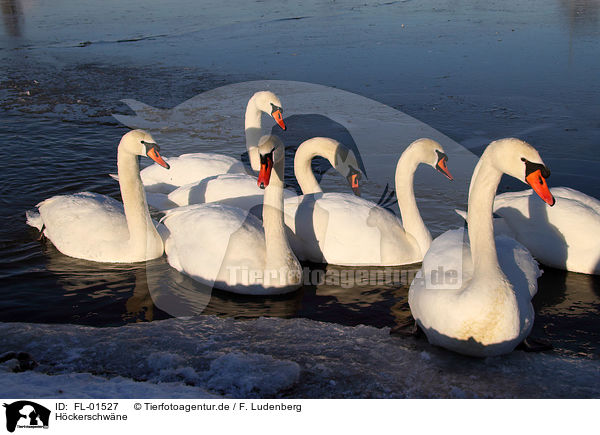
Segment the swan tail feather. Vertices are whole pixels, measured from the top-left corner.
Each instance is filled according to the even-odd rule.
[[[383,201],[387,194],[389,189],[389,183],[386,183],[386,185],[383,192],[382,193],[378,201],[378,204]]]
[[[116,174],[108,173],[109,177],[110,177],[116,181],[119,181],[119,177],[118,174]]]
[[[454,211],[466,221],[467,219],[467,212],[463,210],[458,209],[454,209]]]
[[[43,221],[39,212],[35,210],[27,210],[26,213],[26,223],[30,226],[36,228],[41,232],[42,231],[44,226]]]
[[[392,208],[397,202],[395,195],[395,191],[389,189],[389,184],[386,184],[384,190],[377,203],[377,206],[381,207],[393,213],[394,213]]]

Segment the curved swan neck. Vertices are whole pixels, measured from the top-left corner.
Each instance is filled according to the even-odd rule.
[[[414,174],[419,164],[426,161],[420,154],[419,147],[411,146],[404,151],[399,160],[396,168],[395,179],[395,185],[397,198],[402,220],[403,227],[407,233],[414,237],[418,244],[422,255],[425,255],[432,241],[431,235],[424,223],[418,209],[414,193]]]
[[[246,144],[252,169],[257,172],[260,170],[260,161],[258,149],[258,144],[262,134],[261,119],[262,113],[257,107],[256,103],[257,93],[248,102],[245,114],[245,132]]]
[[[498,260],[494,236],[492,211],[497,188],[503,173],[495,168],[491,161],[492,156],[484,152],[474,171],[471,181],[468,203],[468,214],[467,219],[470,244],[475,276],[482,274],[489,276],[490,272],[500,270]]]
[[[336,156],[340,143],[334,140],[326,138],[313,138],[302,143],[297,149],[294,160],[294,173],[304,195],[323,192],[314,175],[312,168],[312,158],[319,156],[328,160],[335,169],[336,163]]]
[[[152,238],[154,242],[161,239],[153,223],[149,213],[145,194],[139,172],[138,157],[119,146],[117,160],[120,189],[127,223],[130,237],[129,241],[132,249],[138,251],[140,255],[144,254]]]
[[[278,269],[283,266],[287,265],[288,258],[293,255],[287,240],[285,229],[283,212],[284,202],[283,189],[284,185],[283,181],[284,175],[284,157],[277,162],[275,162],[270,179],[269,184],[265,190],[263,208],[263,225],[265,233],[266,250],[265,269]]]

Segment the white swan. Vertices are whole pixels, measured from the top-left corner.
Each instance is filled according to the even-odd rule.
[[[527,250],[517,242],[504,236],[494,239],[492,220],[492,205],[501,176],[505,173],[531,185],[544,201],[551,205],[555,202],[544,180],[549,173],[536,150],[525,142],[515,139],[503,139],[491,143],[485,150],[474,171],[470,187],[468,206],[468,232],[470,244],[464,240],[464,232],[460,230],[447,231],[433,242],[423,261],[422,269],[411,285],[409,292],[409,303],[412,314],[420,328],[424,331],[430,343],[464,354],[475,356],[492,356],[510,352],[527,337],[533,324],[534,314],[531,299],[537,291],[537,279],[541,274],[537,265]]]
[[[287,243],[283,219],[284,144],[275,136],[266,136],[261,140],[257,152],[261,164],[258,182],[264,186],[263,222],[242,209],[220,204],[200,204],[177,208],[167,212],[163,220],[170,233],[165,243],[165,250],[169,264],[176,269],[205,284],[236,293],[264,295],[287,293],[301,286],[301,266]]]
[[[176,207],[181,207],[194,204],[209,203],[213,203],[217,202],[250,211],[259,215],[257,208],[262,207],[264,192],[258,185],[256,177],[246,174],[224,174],[214,177],[210,177],[200,181],[182,186],[176,189],[167,196],[167,201],[163,203],[163,211]],[[288,189],[283,189],[284,198],[295,197],[297,193]]]
[[[189,153],[177,157],[164,159],[169,163],[171,169],[167,174],[154,164],[141,171],[141,178],[145,188],[151,193],[167,194],[180,186],[199,181],[206,178],[228,173],[246,173],[241,161],[229,156],[213,153]],[[280,100],[272,91],[261,91],[255,93],[248,102],[245,115],[245,137],[250,160],[253,170],[258,171],[260,165],[258,157],[257,147],[258,141],[261,136],[261,116],[263,112],[273,117],[279,126],[285,131],[286,127],[282,117],[283,111]],[[160,206],[164,198],[154,195],[150,204]]]
[[[366,265],[382,265],[386,266],[408,264],[421,261],[431,242],[431,237],[419,213],[414,195],[413,184],[414,173],[420,163],[426,163],[437,169],[452,180],[446,165],[447,158],[441,145],[430,139],[418,139],[407,147],[398,161],[395,177],[396,189],[402,222],[396,216],[372,202],[349,194],[320,192],[289,199],[285,201],[285,222],[295,236],[290,237],[291,246],[301,260],[351,266]]]
[[[245,210],[251,210],[262,204],[263,192],[257,183],[257,178],[247,174],[225,174],[179,187],[168,195],[169,208],[200,203],[219,202],[241,208]],[[313,158],[319,156],[328,160],[333,167],[345,177],[358,195],[359,190],[359,180],[362,174],[355,155],[352,151],[333,139],[321,137],[317,137],[304,141],[297,149],[294,160],[294,172],[303,194],[323,192],[312,171],[311,163]],[[295,192],[284,188],[284,200],[298,196]]]
[[[504,193],[497,196],[494,203],[494,210],[502,219],[494,221],[496,233],[504,233],[513,237],[527,248],[538,261],[548,266],[586,274],[600,274],[600,244],[596,236],[600,233],[600,201],[576,190],[564,187],[557,187],[550,190],[556,201],[556,206],[549,208],[535,196],[532,190],[518,192]]]
[[[332,167],[344,177],[345,177],[356,195],[360,195],[359,184],[360,178],[364,176],[354,152],[336,140],[325,137],[316,137],[305,141],[299,147],[295,153],[294,162],[294,173],[300,187],[303,195],[318,193],[322,192],[321,187],[317,181],[312,169],[312,160],[316,157],[322,157],[328,160]]]
[[[83,192],[72,195],[58,195],[41,202],[37,205],[39,212],[29,211],[27,215],[27,223],[39,229],[56,247],[62,253],[69,256],[99,262],[127,263],[147,260],[159,257],[163,254],[163,242],[149,213],[139,171],[138,155],[149,157],[163,167],[169,169],[159,153],[159,148],[150,135],[143,130],[133,130],[123,136],[118,147],[117,158],[119,181],[123,204],[107,196],[88,192]]]

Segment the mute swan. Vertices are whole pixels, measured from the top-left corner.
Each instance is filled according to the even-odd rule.
[[[165,159],[172,168],[167,174],[154,164],[141,171],[141,178],[146,190],[156,194],[167,194],[180,186],[199,181],[206,178],[228,173],[246,173],[242,162],[235,158],[220,154],[212,153],[189,153],[177,157]],[[261,136],[261,116],[263,112],[271,115],[282,129],[287,130],[283,118],[283,111],[280,99],[271,91],[258,91],[248,101],[245,114],[245,130],[246,142],[251,164],[253,170],[258,171],[260,166],[257,149],[258,140]],[[160,205],[164,199],[157,195],[153,195],[151,205]]]
[[[323,192],[313,172],[311,163],[313,158],[320,157],[326,158],[335,170],[345,177],[356,195],[360,195],[359,185],[359,181],[363,174],[356,156],[354,152],[336,140],[324,137],[317,137],[304,141],[297,149],[294,159],[294,173],[299,184],[303,195],[318,193]]]
[[[209,178],[196,183],[191,183],[176,189],[167,196],[170,206],[183,206],[196,203],[220,202],[228,205],[232,205],[246,210],[250,210],[261,204],[264,196],[262,190],[257,184],[257,178],[246,174],[226,174]],[[332,166],[346,178],[357,195],[359,191],[359,180],[362,173],[354,153],[346,147],[332,139],[321,137],[317,137],[304,141],[297,149],[294,160],[294,172],[303,194],[323,192],[312,171],[311,162],[314,157],[320,156],[328,160]],[[298,196],[295,192],[284,188],[284,200]]]
[[[159,258],[163,253],[163,242],[149,213],[139,171],[138,155],[149,157],[167,170],[169,166],[160,156],[158,147],[149,133],[141,130],[133,130],[123,136],[118,146],[117,157],[120,189],[123,200],[122,204],[108,196],[87,192],[83,192],[72,195],[58,195],[41,202],[37,205],[39,212],[27,211],[27,223],[37,228],[65,255],[97,262],[127,263]]]
[[[600,275],[600,244],[596,238],[600,231],[600,201],[576,190],[564,187],[557,187],[550,190],[556,201],[556,205],[551,208],[546,207],[543,202],[536,198],[531,190],[516,192],[504,193],[497,196],[494,203],[494,212],[500,216],[502,222],[495,221],[497,234],[499,223],[504,224],[505,233],[513,237],[527,248],[538,261],[549,266],[570,271],[588,274]]]
[[[261,295],[280,294],[290,292],[300,287],[302,270],[298,261],[288,245],[283,222],[283,206],[284,146],[280,139],[274,136],[266,136],[261,139],[257,151],[260,162],[259,184],[264,187],[263,222],[242,209],[220,204],[200,204],[181,207],[168,211],[163,221],[170,233],[165,243],[165,250],[169,264],[177,270],[203,283],[236,293]]]
[[[257,183],[257,177],[246,174],[225,174],[214,177],[212,177],[193,183],[187,184],[176,189],[168,195],[163,210],[195,204],[206,203],[213,203],[217,202],[250,211],[256,211],[255,207],[261,206],[263,202],[264,193]],[[284,198],[294,197],[297,193],[288,189],[283,189]]]
[[[432,244],[423,261],[422,269],[410,286],[409,295],[410,309],[418,325],[425,333],[430,343],[467,355],[484,357],[509,353],[527,337],[533,325],[534,315],[531,299],[537,291],[537,279],[541,274],[537,264],[526,249],[517,242],[504,236],[494,239],[492,220],[492,205],[501,176],[505,173],[531,185],[538,195],[551,206],[555,202],[544,179],[550,174],[536,150],[528,144],[517,139],[502,139],[491,143],[485,150],[474,171],[470,187],[468,206],[468,232],[470,244],[464,240],[462,230],[451,230],[438,237]]]
[[[408,146],[398,161],[395,178],[398,203],[402,217],[402,224],[396,216],[372,202],[349,194],[316,192],[308,195],[287,199],[285,203],[285,223],[295,235],[290,237],[290,243],[296,254],[302,260],[348,266],[369,265],[380,265],[385,266],[409,264],[421,261],[431,242],[431,237],[419,213],[414,195],[413,184],[414,173],[420,163],[429,164],[451,179],[446,163],[448,159],[441,145],[430,139],[418,139]]]

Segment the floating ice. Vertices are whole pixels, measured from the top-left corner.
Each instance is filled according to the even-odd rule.
[[[27,351],[40,365],[32,372],[12,373],[8,364],[0,368],[1,396],[6,397],[205,397],[211,394],[229,397],[304,397],[309,398],[382,397],[600,397],[600,363],[596,360],[555,353],[526,353],[518,350],[506,356],[483,359],[468,358],[431,346],[424,340],[390,337],[388,328],[379,329],[365,326],[350,327],[302,319],[263,318],[246,321],[205,316],[183,319],[175,319],[128,325],[116,328],[95,328],[82,326],[9,323],[0,324],[0,349]]]

